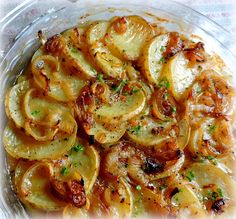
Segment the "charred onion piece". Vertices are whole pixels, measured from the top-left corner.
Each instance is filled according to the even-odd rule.
[[[57,35],[55,35],[48,39],[45,45],[45,48],[47,52],[57,55],[59,55],[65,46],[65,43],[62,38],[58,33]]]
[[[143,167],[144,172],[149,173],[147,174],[152,173],[150,174],[162,172],[164,169],[164,164],[159,162],[154,159],[150,157],[147,157]]]
[[[172,32],[170,33],[169,34],[169,39],[165,52],[163,53],[163,57],[166,59],[168,59],[176,54],[176,53],[180,52],[183,48],[184,47],[183,42],[180,38],[179,34],[176,32]]]
[[[206,57],[204,48],[204,44],[201,42],[199,42],[192,47],[193,48],[188,48],[184,50],[185,57],[189,60],[191,65],[194,65],[198,63],[204,62],[206,61]]]
[[[212,207],[211,205],[211,209],[216,213],[219,214],[223,212],[223,208],[225,204],[225,200],[222,198],[220,199],[219,199],[213,202]]]
[[[53,194],[58,198],[67,202],[68,202],[72,203],[75,207],[79,208],[85,205],[86,203],[86,197],[83,180],[79,182],[80,181],[74,180],[69,180],[68,182],[64,182],[54,179],[50,182],[51,184],[51,189]]]

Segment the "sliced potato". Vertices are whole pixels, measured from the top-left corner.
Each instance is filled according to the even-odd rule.
[[[122,127],[117,127],[116,129],[112,130],[107,129],[107,128],[100,124],[96,122],[92,125],[94,126],[86,133],[89,135],[93,135],[96,141],[97,141],[102,144],[109,144],[117,142],[125,133],[126,129],[126,127],[122,125]]]
[[[178,146],[181,150],[185,150],[184,149],[187,145],[189,141],[190,137],[190,132],[191,130],[188,120],[184,118],[185,119],[183,119],[178,123],[179,127],[179,133],[177,138],[177,142]]]
[[[125,101],[120,100],[116,102],[112,105],[111,106],[107,104],[98,109],[95,113],[95,115],[98,120],[98,121],[102,121],[108,123],[112,122],[113,123],[118,122],[122,122],[127,120],[130,119],[136,115],[138,115],[143,109],[145,105],[146,99],[144,93],[140,90],[135,93],[127,96]]]
[[[184,184],[183,182],[174,185],[175,189],[177,188],[178,189],[176,194],[171,197],[171,203],[172,207],[177,207],[178,209],[178,218],[204,218],[207,216],[204,208],[198,197],[193,190],[190,185]]]
[[[25,94],[30,87],[30,85],[29,81],[24,81],[20,83],[13,86],[7,94],[5,100],[5,106],[6,112],[9,118],[13,120],[17,127],[24,127],[25,119],[24,113],[23,115],[22,112],[21,106],[23,98]]]
[[[40,124],[49,127],[57,125],[58,121],[62,121],[62,114],[66,114],[71,113],[71,112],[70,108],[63,104],[55,101],[44,96],[34,88],[32,88],[27,91],[24,97],[23,105],[24,107],[24,111],[28,119],[36,124]]]
[[[173,57],[171,58],[163,68],[163,70],[161,76],[163,79],[165,76],[170,83],[170,88],[176,100],[180,100],[181,97],[186,94],[186,90],[192,83],[196,77],[198,73],[197,69],[188,67],[188,61],[185,57],[183,53],[178,53]]]
[[[223,198],[227,204],[226,208],[228,208],[227,211],[233,207],[235,210],[234,204],[236,196],[236,184],[230,176],[221,169],[215,166],[216,165],[201,163],[194,163],[186,170],[185,170],[183,174],[187,177],[191,176],[191,181],[196,183],[199,185],[200,189],[201,192],[204,197],[209,197],[204,199],[206,201],[215,201],[217,197],[218,198]],[[211,196],[214,191],[215,196],[218,195],[215,199],[211,199]]]
[[[25,125],[25,131],[27,135],[31,135],[35,140],[40,141],[52,141],[56,135],[59,129],[57,128],[59,127],[53,128],[48,127],[37,125],[36,125],[30,122],[26,122]]]
[[[70,40],[65,37],[62,39],[66,41],[66,45],[63,50],[61,56],[62,56],[63,64],[71,72],[76,74],[82,78],[87,79],[93,78],[97,76],[97,71],[92,65],[88,58],[83,52],[71,44]]]
[[[86,85],[86,81],[83,80],[73,75],[70,75],[63,71],[60,67],[59,61],[54,57],[50,55],[45,55],[37,57],[33,62],[32,65],[32,69],[34,80],[39,87],[44,90],[47,95],[59,101],[62,101],[67,102],[73,100],[77,98],[79,94],[81,89]]]
[[[108,27],[110,23],[106,21],[97,21],[99,22],[95,22],[90,25],[86,32],[86,36],[87,42],[90,47],[89,47],[91,55],[94,57],[95,62],[99,68],[103,71],[103,73],[110,77],[115,78],[121,78],[122,74],[124,74],[125,70],[125,64],[119,59],[111,54],[107,47],[105,46],[103,42],[100,42],[105,36]]]
[[[50,189],[50,179],[53,173],[53,170],[51,165],[47,163],[41,162],[37,162],[37,163],[30,167],[25,173],[22,179],[21,187],[22,193],[25,196],[21,198],[26,202],[27,202],[37,208],[49,211],[54,211],[62,209],[66,204],[65,202],[62,202],[58,199],[57,199],[51,194]]]
[[[102,52],[96,52],[95,59],[95,61],[97,65],[103,72],[105,74],[110,77],[115,78],[124,78],[125,72],[125,63],[121,61],[121,60],[114,56],[109,52],[107,48],[104,47],[102,50],[104,51]]]
[[[132,187],[132,193],[134,202],[133,207],[133,212],[132,216],[135,217],[141,218],[146,218],[151,215],[163,215],[161,214],[165,212],[165,206],[166,204],[161,193],[159,192],[153,191],[145,187],[141,187],[140,185],[135,186],[137,187]]]
[[[100,164],[100,157],[97,151],[93,146],[89,146],[86,142],[84,145],[82,140],[77,139],[76,144],[74,145],[83,147],[83,150],[76,152],[75,150],[77,149],[72,149],[72,154],[68,158],[68,162],[67,160],[66,166],[70,167],[70,171],[73,172],[73,171],[77,172],[78,171],[81,175],[84,181],[84,185],[86,193],[90,192],[97,178],[99,172]]]
[[[169,133],[165,133],[165,129],[167,129],[171,127],[171,123],[170,122],[162,123],[164,122],[159,122],[153,119],[152,117],[146,116],[145,118],[140,121],[138,126],[129,128],[127,133],[130,139],[136,143],[141,145],[145,147],[150,146],[152,146],[160,144],[169,138],[171,137],[167,134]],[[156,135],[152,130],[155,129],[159,129],[161,130],[160,133],[156,133]],[[138,128],[139,128],[139,130],[135,130]]]
[[[145,76],[150,83],[158,85],[158,80],[161,74],[162,66],[163,68],[163,63],[162,58],[163,60],[162,52],[163,54],[163,47],[164,49],[167,45],[169,37],[168,34],[162,34],[164,35],[157,36],[154,38],[145,46],[141,59],[143,70],[143,72]]]
[[[212,156],[216,156],[220,154],[226,153],[233,146],[233,142],[232,140],[233,138],[231,130],[228,122],[223,119],[216,119],[207,117],[200,120],[200,125],[196,127],[193,127],[192,131],[191,132],[188,148],[192,154],[197,155],[208,156],[208,155]]]
[[[131,60],[133,61],[138,59],[141,53],[142,48],[143,48],[147,41],[153,37],[154,36],[154,32],[151,26],[142,18],[138,16],[128,16],[124,17],[118,17],[114,19],[111,25],[108,29],[108,38],[107,42],[109,47],[114,54],[117,54],[127,60]]]
[[[179,154],[181,155],[177,159],[167,162],[161,172],[151,173],[146,173],[143,169],[143,165],[145,164],[145,160],[144,159],[140,159],[140,157],[136,156],[132,155],[134,156],[129,157],[127,170],[130,177],[137,182],[146,185],[144,184],[148,185],[149,182],[152,181],[170,176],[177,173],[181,168],[182,167],[185,160],[185,156],[184,153]]]
[[[119,216],[119,218],[128,218],[132,215],[133,203],[133,199],[130,186],[126,180],[122,178],[119,178],[119,180],[115,182],[110,182],[104,192],[104,200],[106,205],[108,205],[112,215],[110,216]],[[111,191],[115,190],[115,192]]]
[[[86,42],[85,42],[86,40],[84,34],[87,28],[84,26],[75,26],[77,27],[73,28],[67,30],[62,33],[62,35],[66,40],[71,42],[76,48],[83,49],[85,46]]]
[[[86,31],[86,40],[88,44],[88,45],[92,46],[91,45],[100,40],[104,37],[106,33],[110,23],[107,21],[96,21],[91,24]]]
[[[75,141],[77,129],[76,121],[73,119],[70,121],[72,122],[71,126],[72,126],[74,130],[72,134],[64,134],[60,136],[56,136],[54,140],[52,141],[40,142],[35,140],[31,137],[27,136],[22,130],[16,128],[11,124],[7,125],[4,131],[3,136],[3,143],[6,150],[11,156],[18,158],[18,157],[25,158],[30,160],[49,159],[58,158],[71,148]]]
[[[19,195],[20,196],[22,195],[21,190],[21,185],[22,179],[25,173],[35,162],[33,161],[24,160],[20,160],[17,165],[15,169],[14,181],[14,185],[16,189],[16,191]]]
[[[203,149],[202,144],[203,139],[204,137],[206,141],[207,140],[211,139],[211,134],[209,131],[209,127],[214,123],[214,119],[212,118],[201,119],[201,123],[200,127],[196,127],[195,129],[192,129],[190,137],[189,142],[188,148],[193,155],[195,155],[199,153],[207,156],[208,152],[207,153],[205,146]]]

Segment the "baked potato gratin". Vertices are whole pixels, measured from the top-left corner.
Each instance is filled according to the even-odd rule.
[[[223,217],[235,212],[236,190],[234,165],[235,127],[234,99],[235,95],[231,76],[222,60],[216,55],[208,54],[199,38],[168,31],[159,25],[150,23],[138,16],[115,17],[108,21],[95,21],[80,25],[47,39],[40,30],[39,35],[42,45],[34,54],[28,66],[7,93],[5,99],[6,113],[9,119],[3,135],[3,143],[8,155],[9,168],[16,194],[31,214],[56,215],[63,218],[104,217],[126,218],[135,217],[162,217],[195,218]]]

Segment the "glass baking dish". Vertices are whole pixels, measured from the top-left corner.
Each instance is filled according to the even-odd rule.
[[[48,37],[74,26],[80,22],[85,22],[89,20],[107,19],[117,15],[130,15],[132,14],[139,15],[152,22],[156,22],[170,30],[181,32],[189,36],[193,35],[197,35],[202,38],[208,52],[210,53],[214,52],[220,55],[230,69],[234,71],[233,67],[236,62],[235,46],[233,37],[223,28],[199,13],[181,4],[167,0],[160,0],[156,1],[150,0],[132,0],[129,4],[127,0],[88,0],[84,1],[70,0],[52,0],[48,1],[42,0],[27,0],[8,14],[4,19],[0,21],[0,66],[1,70],[0,79],[0,133],[2,133],[6,123],[6,118],[4,110],[4,98],[6,90],[15,81],[16,75],[20,74],[28,62],[33,53],[40,45],[37,35],[38,30],[42,30],[44,34]],[[2,169],[0,173],[1,190],[0,191],[0,218],[28,218],[27,214],[23,207],[18,200],[11,187],[9,173],[7,166],[4,148],[0,147],[1,152],[0,161]],[[161,17],[167,20],[161,22]],[[0,140],[2,143],[2,135]],[[233,81],[236,81],[234,77]]]

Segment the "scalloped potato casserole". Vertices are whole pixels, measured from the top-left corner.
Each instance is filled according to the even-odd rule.
[[[42,45],[34,54],[28,66],[8,91],[5,98],[5,106],[8,122],[3,135],[3,143],[8,155],[8,160],[13,186],[17,195],[30,214],[68,218],[100,217],[117,218],[144,217],[203,218],[227,216],[235,212],[236,191],[235,174],[235,139],[236,131],[234,106],[235,90],[232,84],[232,75],[218,55],[206,53],[204,44],[200,39],[167,30],[138,16],[126,16],[81,24],[60,34],[55,35],[47,39],[39,30],[39,35]]]

